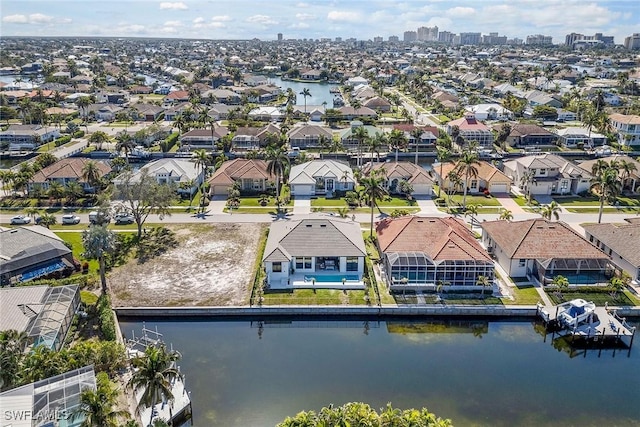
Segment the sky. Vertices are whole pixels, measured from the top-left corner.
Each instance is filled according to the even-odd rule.
[[[75,36],[154,37],[221,39],[248,39],[275,40],[278,33],[283,33],[285,39],[352,37],[366,40],[381,35],[385,40],[392,35],[398,35],[402,41],[403,31],[414,30],[421,26],[438,26],[440,31],[463,32],[497,32],[510,38],[538,34],[551,35],[555,44],[563,43],[566,34],[573,32],[592,35],[596,32],[615,36],[615,43],[622,44],[625,37],[640,30],[640,0],[465,0],[403,0],[341,0],[337,1],[317,0],[188,0],[174,1],[132,0],[128,1],[94,0],[2,0],[0,7],[0,36]]]

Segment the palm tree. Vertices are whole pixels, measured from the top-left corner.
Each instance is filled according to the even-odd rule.
[[[527,194],[528,202],[530,205],[532,201],[532,185],[534,181],[535,173],[535,169],[529,169],[525,172],[524,172],[520,179],[520,184],[521,188],[526,186],[527,190]]]
[[[304,111],[305,115],[307,113],[306,106],[306,98],[312,96],[308,88],[304,88],[300,93],[304,98]]]
[[[0,390],[8,389],[17,384],[25,349],[28,343],[29,338],[25,331],[10,330],[0,331],[0,366],[2,366],[2,370],[0,370]]]
[[[193,152],[192,157],[197,168],[200,168],[202,174],[203,180],[203,184],[207,179],[206,172],[207,167],[210,163],[210,157],[208,153],[203,149],[198,149]]]
[[[618,179],[618,170],[611,168],[606,168],[596,175],[591,180],[591,191],[595,193],[599,196],[600,203],[599,210],[598,223],[601,223],[605,200],[612,201],[621,192],[622,186],[621,182]]]
[[[82,185],[76,181],[71,181],[65,186],[64,191],[65,189],[66,204],[69,206],[74,206],[75,202],[80,198],[84,197],[84,189]]]
[[[81,97],[76,100],[76,104],[81,112],[81,116],[86,119],[87,114],[86,110],[87,108],[91,103],[91,101],[89,97],[83,96],[85,97]]]
[[[88,142],[95,145],[97,150],[102,150],[102,144],[110,141],[110,137],[105,132],[101,131],[97,131],[97,132],[92,133],[90,137],[88,138]]]
[[[410,133],[414,141],[415,145],[415,164],[418,165],[419,150],[419,146],[423,132],[424,131],[420,128],[414,128]]]
[[[500,215],[499,219],[501,220],[512,221],[514,217],[513,218],[513,213],[509,210],[505,209],[502,209]]]
[[[447,175],[446,180],[449,181],[448,196],[448,204],[451,205],[451,198],[452,194],[456,192],[459,187],[463,185],[462,179],[456,170],[452,169]],[[443,182],[444,184],[444,179]]]
[[[488,277],[483,275],[481,275],[477,277],[476,285],[481,286],[481,295],[483,299],[484,297],[484,292],[485,288],[491,286],[491,285],[490,281]]]
[[[441,187],[444,182],[444,177],[442,176],[443,172],[443,167],[444,163],[450,159],[451,155],[451,151],[445,147],[437,146],[437,161],[439,162],[440,174],[439,173],[440,181],[438,187],[438,193],[437,197],[439,198],[441,195]]]
[[[100,181],[101,173],[100,169],[98,165],[95,161],[91,160],[86,162],[82,169],[82,177],[89,186],[95,188]]]
[[[472,227],[477,222],[476,218],[479,212],[480,205],[472,204],[466,206],[464,213],[465,216],[468,215],[471,217],[471,221]]]
[[[82,233],[82,241],[84,249],[83,256],[88,259],[97,259],[99,262],[99,271],[103,294],[107,294],[106,269],[105,256],[114,252],[116,243],[113,231],[107,229],[106,223],[102,225],[92,225]]]
[[[173,401],[172,386],[173,381],[183,377],[176,367],[175,362],[181,358],[180,354],[175,351],[169,351],[163,343],[149,346],[145,349],[144,354],[132,360],[132,364],[135,370],[127,385],[135,391],[143,390],[142,396],[137,408],[138,413],[143,407],[152,408],[149,424],[153,422],[153,409],[157,403],[164,401]]]
[[[267,173],[276,177],[276,198],[277,208],[279,211],[280,205],[280,186],[282,178],[288,170],[290,165],[290,160],[285,150],[280,148],[268,150],[267,155],[268,164],[267,165]]]
[[[623,159],[618,162],[618,169],[620,170],[622,177],[623,189],[624,187],[624,183],[628,180],[632,173],[636,172],[637,171],[637,167],[633,161],[628,161],[624,159]]]
[[[358,146],[357,150],[358,154],[357,161],[357,166],[360,167],[362,166],[362,146],[365,141],[369,138],[368,130],[363,126],[357,126],[352,131],[352,137],[358,141]]]
[[[360,183],[364,188],[364,193],[371,210],[370,231],[370,237],[373,237],[374,207],[378,207],[378,201],[385,199],[383,198],[389,194],[384,187],[385,177],[381,174],[379,175],[377,170],[372,170],[368,175],[361,178]]]
[[[395,152],[395,162],[398,163],[398,151],[406,148],[408,144],[408,140],[404,132],[398,129],[395,129],[390,132],[389,137],[389,144]]]
[[[545,205],[541,208],[540,213],[543,218],[548,220],[552,220],[552,217],[559,221],[559,215],[561,211],[561,207],[559,205],[556,201],[552,201],[549,205]]]
[[[48,197],[55,200],[56,204],[59,204],[60,200],[64,195],[65,191],[63,185],[58,182],[54,181],[53,181],[49,183],[49,187],[47,193]]]
[[[373,163],[374,154],[376,154],[377,162],[380,163],[380,149],[387,145],[387,139],[384,133],[376,133],[373,138],[369,138],[368,143],[371,155],[371,163]]]
[[[53,214],[45,212],[41,215],[40,224],[41,225],[45,226],[46,228],[50,228],[50,226],[54,225],[58,222],[56,218]]]
[[[460,175],[464,174],[463,189],[463,209],[466,209],[466,197],[470,178],[476,178],[478,174],[478,166],[480,166],[478,154],[475,150],[467,149],[462,152],[462,154],[456,164],[455,168]]]
[[[124,152],[127,163],[129,162],[128,154],[132,152],[136,145],[134,139],[125,131],[117,133],[116,138],[117,143],[116,146],[116,152]]]
[[[84,419],[80,427],[115,427],[119,425],[118,419],[123,418],[128,418],[130,414],[126,411],[116,409],[118,402],[119,392],[115,385],[109,379],[105,372],[101,372],[96,375],[96,390],[89,389],[85,389],[81,392],[80,399],[80,404],[72,415],[72,418],[83,417]]]

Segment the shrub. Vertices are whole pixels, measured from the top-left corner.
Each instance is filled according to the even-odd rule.
[[[105,340],[110,341],[116,341],[116,329],[115,322],[109,298],[107,294],[102,294],[98,299],[97,305],[99,320],[100,318],[100,328],[103,336]]]
[[[72,138],[82,138],[85,134],[85,132],[81,130],[78,130],[74,132],[72,136],[74,137]]]

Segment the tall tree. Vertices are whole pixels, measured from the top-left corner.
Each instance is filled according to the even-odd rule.
[[[276,180],[275,184],[276,188],[276,197],[277,207],[279,210],[280,204],[280,189],[282,178],[289,169],[290,165],[290,161],[285,150],[278,148],[267,150],[267,154],[266,157],[268,161],[267,166],[267,171],[270,175],[275,176]]]
[[[362,166],[362,148],[366,141],[368,140],[369,136],[367,129],[363,126],[358,126],[352,129],[352,137],[357,140],[357,166],[360,167]]]
[[[117,427],[119,424],[119,419],[129,418],[130,414],[126,411],[117,409],[119,395],[119,391],[116,385],[110,381],[108,375],[104,372],[99,372],[96,376],[96,390],[90,389],[86,389],[81,392],[80,399],[80,404],[72,415],[72,419],[77,418],[84,418],[80,427]]]
[[[438,187],[438,192],[437,197],[440,198],[441,194],[441,188],[444,183],[443,171],[443,167],[444,163],[448,161],[451,157],[451,151],[445,147],[438,146],[436,147],[437,153],[437,160],[439,164],[439,168],[440,170],[439,174],[440,180]]]
[[[130,212],[134,218],[137,225],[137,234],[138,240],[142,235],[142,230],[144,224],[151,213],[157,214],[161,220],[166,216],[171,216],[170,208],[175,196],[175,191],[170,185],[164,184],[159,184],[155,178],[149,174],[146,168],[143,168],[136,177],[129,171],[124,172],[121,178],[115,185],[115,190],[113,195],[114,201],[119,203],[121,210]]]
[[[312,96],[308,88],[304,88],[300,93],[304,98],[304,112],[306,115],[307,111],[306,107],[307,105],[306,98]]]
[[[82,177],[87,183],[91,187],[95,189],[100,182],[101,172],[96,161],[90,160],[83,165],[82,172]]]
[[[548,220],[552,220],[552,218],[559,219],[559,215],[561,211],[561,209],[559,205],[556,201],[552,201],[550,204],[542,206],[540,213],[543,218]]]
[[[389,137],[389,144],[391,148],[395,151],[395,162],[398,163],[398,154],[399,150],[405,150],[408,144],[408,140],[404,132],[398,129],[395,129],[390,132]]]
[[[599,197],[600,204],[599,208],[598,223],[601,223],[604,206],[604,202],[607,201],[612,202],[621,191],[621,183],[618,177],[618,171],[615,169],[610,167],[602,170],[591,179],[591,191]]]
[[[82,233],[82,240],[84,251],[84,257],[88,259],[96,259],[99,263],[99,272],[103,294],[108,293],[106,278],[106,256],[114,252],[116,241],[114,231],[108,230],[106,224],[99,225],[94,224]]]
[[[120,153],[124,152],[127,163],[129,162],[129,154],[132,152],[136,145],[135,142],[129,133],[125,131],[120,131],[116,136],[116,140],[117,142],[116,147],[116,151]]]
[[[105,132],[101,131],[96,131],[89,136],[88,141],[90,143],[95,145],[97,150],[102,150],[102,145],[105,143],[110,141],[110,137]]]
[[[370,212],[371,216],[370,221],[370,236],[373,237],[374,208],[378,207],[378,202],[384,199],[388,194],[388,193],[384,186],[386,178],[376,170],[371,170],[368,175],[363,176],[360,180],[360,184],[364,187],[364,192],[367,202],[370,206]]]
[[[0,370],[0,390],[8,389],[18,384],[21,367],[25,349],[29,341],[27,333],[23,331],[11,330],[0,331],[0,366],[3,366]]]
[[[470,178],[476,178],[478,174],[478,168],[480,165],[477,151],[473,150],[469,147],[462,152],[462,153],[456,164],[455,168],[461,176],[464,175],[463,190],[463,210],[466,209],[466,199],[469,183]]]
[[[176,366],[175,362],[180,359],[180,354],[174,351],[169,351],[163,343],[149,346],[145,350],[144,354],[131,360],[134,370],[128,384],[134,391],[143,390],[142,396],[137,408],[137,412],[141,410],[145,407],[152,409],[152,413],[149,425],[153,420],[153,408],[159,403],[163,401],[173,401],[174,397],[172,393],[172,382],[182,377]]]

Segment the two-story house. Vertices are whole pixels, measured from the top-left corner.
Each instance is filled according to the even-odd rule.
[[[481,147],[486,147],[491,148],[494,140],[494,136],[490,129],[485,124],[481,122],[472,114],[466,114],[465,116],[459,119],[453,120],[448,123],[446,128],[447,132],[450,136],[453,135],[454,131],[457,127],[459,134],[467,143],[476,142]]]
[[[88,183],[84,177],[84,171],[86,164],[93,161],[91,159],[72,157],[59,160],[35,173],[27,185],[28,191],[32,191],[38,188],[44,191],[48,190],[50,182],[55,182],[65,186],[72,182],[77,182],[81,184],[86,192],[93,192],[94,188]],[[99,179],[109,173],[112,169],[107,163],[99,161],[94,161],[98,174]]]
[[[618,143],[624,146],[633,146],[636,150],[640,148],[640,115],[627,115],[616,113],[610,115],[611,125],[618,132]]]
[[[519,186],[520,190],[525,194],[538,195],[544,195],[557,194],[561,195],[578,194],[589,190],[592,174],[580,168],[571,162],[559,156],[548,153],[544,154],[527,156],[504,162],[504,173],[511,178],[514,184]]]
[[[349,165],[335,160],[328,160],[315,160],[291,167],[289,178],[290,189],[293,196],[306,196],[323,195],[332,196],[335,191],[352,191],[355,187],[355,179],[352,171]]]

